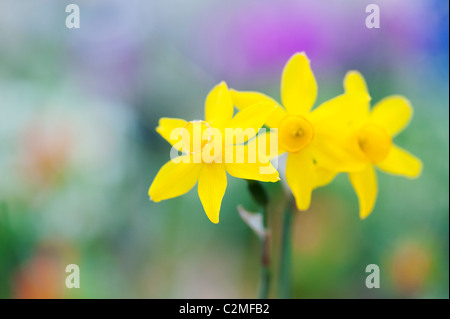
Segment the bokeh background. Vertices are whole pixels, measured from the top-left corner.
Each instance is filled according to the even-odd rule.
[[[283,64],[296,50],[308,53],[319,85],[319,103],[341,93],[344,72],[354,68],[364,73],[374,102],[390,94],[403,94],[411,100],[416,112],[409,128],[396,138],[397,143],[423,159],[424,173],[417,181],[379,174],[379,197],[373,214],[365,221],[359,220],[357,199],[346,176],[339,176],[332,184],[314,192],[311,210],[295,214],[293,239],[292,298],[449,298],[449,17],[448,1],[373,0],[369,1],[254,1],[159,0],[99,1],[2,0],[0,6],[0,298],[251,298],[257,295],[259,276],[259,240],[242,221],[235,208],[238,204],[255,211],[245,181],[230,178],[218,225],[211,224],[203,211],[195,188],[184,196],[159,203],[150,202],[146,192],[159,168],[168,160],[170,147],[154,130],[160,117],[177,117],[190,120],[202,118],[205,94],[222,79],[235,89],[263,91],[279,99],[279,82]],[[269,185],[272,203],[270,217],[274,237],[272,249],[274,280],[271,297],[277,297],[276,275],[278,264],[282,185]],[[65,266],[74,263],[81,267],[81,289],[65,289]],[[365,266],[374,263],[381,267],[381,289],[365,288]],[[81,29],[67,29],[65,8],[71,2],[81,6]],[[380,5],[381,29],[367,29],[365,8],[370,2]]]

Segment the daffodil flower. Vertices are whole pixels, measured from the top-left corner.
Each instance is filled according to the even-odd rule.
[[[393,144],[393,138],[403,130],[409,124],[413,111],[409,101],[402,96],[397,95],[386,97],[379,102],[370,110],[370,98],[365,81],[361,74],[355,71],[349,71],[344,80],[344,87],[347,94],[353,101],[342,111],[353,115],[353,120],[348,123],[352,132],[349,143],[358,146],[359,151],[357,154],[358,160],[365,164],[362,170],[349,172],[349,178],[359,200],[360,218],[366,218],[372,211],[376,200],[378,187],[375,166],[387,173],[404,176],[410,178],[416,178],[421,174],[422,164],[420,160],[408,152]]]
[[[298,210],[305,210],[309,208],[313,189],[325,185],[331,181],[336,172],[359,170],[362,164],[355,160],[355,147],[349,144],[347,128],[342,123],[346,122],[345,113],[336,112],[349,102],[345,94],[324,103],[312,111],[317,95],[317,84],[308,59],[304,53],[297,53],[290,58],[283,71],[281,82],[281,98],[283,107],[279,106],[266,122],[267,126],[277,129],[279,149],[275,151],[279,154],[288,152],[286,168],[286,178],[296,200]],[[241,92],[234,90],[230,90],[233,101],[237,108],[243,110],[262,102],[279,104],[271,98],[261,93],[255,92]]]
[[[275,182],[279,180],[279,175],[268,159],[263,156],[250,156],[248,145],[243,143],[253,138],[267,119],[276,109],[276,103],[261,103],[239,112],[233,117],[234,109],[230,93],[226,84],[222,82],[211,90],[206,99],[205,106],[205,120],[193,121],[188,122],[182,119],[168,118],[161,118],[156,131],[171,144],[176,151],[180,151],[184,154],[175,158],[166,163],[158,172],[149,190],[150,199],[156,202],[185,194],[198,182],[198,194],[208,218],[214,223],[218,223],[221,204],[227,185],[227,174],[239,178],[269,182]],[[228,129],[235,132],[230,140],[227,135]],[[195,138],[195,132],[199,133],[200,138]],[[240,141],[242,145],[237,145],[236,140]],[[239,150],[243,150],[243,154],[239,155]]]

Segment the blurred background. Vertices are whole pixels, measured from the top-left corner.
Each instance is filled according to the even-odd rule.
[[[449,33],[448,1],[378,1],[254,1],[159,0],[99,1],[3,0],[0,4],[0,254],[0,298],[255,298],[259,283],[259,242],[237,213],[237,204],[256,211],[244,181],[229,177],[218,226],[208,221],[194,187],[187,195],[159,203],[150,202],[146,192],[160,167],[169,159],[170,146],[155,131],[159,117],[176,117],[190,120],[203,118],[203,102],[209,90],[223,79],[233,88],[262,91],[278,99],[282,66],[295,51],[306,51],[319,85],[319,103],[341,93],[345,71],[357,68],[366,78],[374,103],[389,94],[402,94],[410,99],[416,112],[410,126],[394,141],[423,160],[424,172],[417,181],[379,174],[379,195],[373,215],[363,221],[359,220],[357,199],[346,176],[339,176],[332,184],[314,192],[311,210],[295,214],[293,239],[292,298],[449,298]],[[272,249],[274,274],[278,266],[282,184],[269,185],[272,202],[270,220],[274,235]],[[80,265],[81,289],[67,289],[64,284],[66,264]],[[381,289],[365,288],[365,266],[374,263],[381,269]],[[65,7],[71,2],[80,5],[81,29],[67,29]],[[365,28],[366,6],[370,3],[380,5],[380,29]],[[270,297],[277,297],[275,281]]]

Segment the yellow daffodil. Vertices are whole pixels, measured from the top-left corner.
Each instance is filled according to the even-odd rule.
[[[227,178],[226,173],[237,178],[249,179],[267,182],[276,182],[279,178],[278,173],[266,157],[256,156],[249,156],[248,144],[242,144],[253,138],[267,119],[276,109],[276,103],[261,103],[239,112],[233,117],[233,105],[230,93],[226,84],[222,82],[211,90],[206,99],[205,106],[205,120],[188,122],[181,119],[167,118],[160,119],[157,132],[170,143],[177,152],[180,151],[184,154],[175,158],[166,163],[158,172],[149,190],[150,199],[156,202],[185,194],[198,182],[198,194],[208,218],[214,223],[218,223],[221,204],[227,185]],[[229,130],[234,132],[231,139],[227,138]],[[243,154],[239,154],[239,150],[243,150]]]
[[[416,178],[421,174],[422,164],[420,160],[401,148],[393,144],[393,138],[398,134],[409,124],[413,111],[409,101],[402,96],[395,95],[384,98],[370,110],[370,99],[365,81],[361,74],[355,71],[349,71],[344,80],[344,87],[347,94],[353,101],[340,111],[353,114],[353,121],[347,122],[352,132],[349,143],[357,145],[359,150],[357,154],[358,160],[365,164],[362,170],[349,172],[350,181],[359,199],[360,217],[365,218],[372,212],[377,196],[377,180],[375,166],[387,173],[404,176],[410,178]]]
[[[297,53],[290,58],[283,71],[281,82],[281,98],[284,108],[279,106],[266,122],[266,125],[277,130],[278,138],[278,153],[288,152],[286,168],[286,178],[296,200],[297,208],[301,210],[309,209],[313,189],[331,182],[334,172],[360,170],[362,165],[355,158],[356,147],[348,144],[348,129],[341,123],[346,123],[345,113],[336,112],[349,102],[348,97],[344,94],[324,103],[312,111],[311,110],[316,100],[317,92],[317,86],[315,78],[310,68],[310,62],[304,53]],[[255,103],[278,103],[271,98],[261,93],[255,92],[242,92],[231,90],[233,101],[237,108],[244,110],[249,107],[254,107]]]

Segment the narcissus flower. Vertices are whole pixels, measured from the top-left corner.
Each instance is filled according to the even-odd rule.
[[[239,178],[269,182],[275,182],[279,180],[279,174],[267,158],[261,154],[251,156],[248,144],[242,144],[253,138],[267,119],[276,109],[276,103],[260,103],[239,112],[233,117],[234,108],[230,94],[226,84],[222,82],[211,90],[206,99],[205,106],[205,120],[188,122],[182,119],[166,118],[160,119],[157,132],[171,144],[177,153],[181,151],[183,155],[174,158],[165,164],[157,174],[149,190],[150,199],[156,202],[185,194],[198,182],[198,194],[207,215],[213,223],[218,223],[221,204],[227,185],[227,174]]]
[[[350,172],[349,177],[352,185],[359,199],[360,217],[365,218],[372,212],[377,196],[377,181],[375,166],[387,173],[404,176],[410,178],[416,178],[421,174],[422,164],[420,160],[401,148],[393,144],[393,138],[398,134],[409,124],[413,111],[409,101],[402,96],[395,95],[387,97],[379,102],[370,111],[370,97],[364,79],[361,74],[355,71],[349,71],[344,80],[344,87],[347,95],[353,101],[340,111],[353,114],[353,118],[348,124],[352,132],[349,143],[358,146],[357,158],[364,165],[362,170]]]
[[[347,121],[345,113],[338,111],[350,101],[345,94],[324,103],[312,111],[311,110],[316,100],[317,92],[317,86],[315,78],[310,68],[310,63],[304,53],[297,53],[290,58],[283,71],[281,82],[281,98],[284,108],[279,106],[266,122],[267,127],[278,129],[278,153],[288,152],[286,171],[287,182],[293,193],[299,210],[309,209],[312,190],[330,182],[335,172],[350,171],[361,169],[361,163],[355,160],[356,146],[348,144],[348,131],[343,123]],[[244,110],[249,107],[254,107],[255,103],[278,103],[271,98],[261,93],[255,92],[242,92],[231,90],[233,101],[237,108]]]

